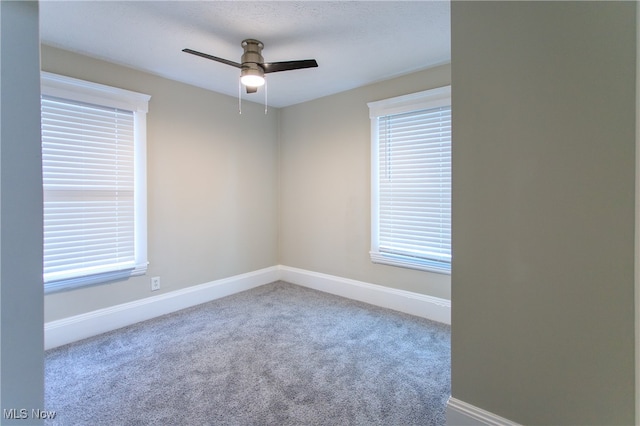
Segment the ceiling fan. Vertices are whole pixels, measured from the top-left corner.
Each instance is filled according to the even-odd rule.
[[[292,70],[316,67],[318,66],[317,62],[313,59],[265,63],[262,55],[263,43],[254,39],[244,39],[241,44],[244,50],[240,63],[221,58],[186,48],[181,51],[188,53],[229,65],[236,67],[241,69],[241,83],[246,86],[247,93],[255,93],[260,86],[264,85],[264,74],[269,73]]]

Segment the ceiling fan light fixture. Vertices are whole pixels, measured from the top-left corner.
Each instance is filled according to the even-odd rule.
[[[241,83],[246,86],[253,87],[259,87],[264,85],[265,81],[264,77],[253,75],[246,75],[241,77]]]
[[[265,81],[262,70],[254,68],[243,68],[241,72],[241,77],[240,79],[242,84],[249,87],[259,87],[264,85]]]

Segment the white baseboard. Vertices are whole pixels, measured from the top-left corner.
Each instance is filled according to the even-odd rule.
[[[281,279],[294,284],[318,290],[351,299],[425,318],[447,324],[451,324],[451,302],[448,300],[359,281],[321,273],[279,265]]]
[[[519,424],[459,400],[451,397],[447,403],[446,414],[446,426],[520,426]]]
[[[280,271],[277,265],[259,270],[190,287],[98,310],[75,316],[45,323],[45,350],[90,337],[163,315],[253,288],[279,280]]]
[[[448,300],[330,275],[279,265],[170,292],[46,323],[44,327],[45,335],[45,349],[50,349],[183,309],[280,280],[378,306],[422,317],[447,324],[451,323],[451,304]]]

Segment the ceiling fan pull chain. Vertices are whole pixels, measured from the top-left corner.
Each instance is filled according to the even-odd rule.
[[[241,107],[241,97],[242,89],[241,91],[242,85],[239,79],[238,81],[238,92],[239,108],[239,112],[240,116],[242,114]]]
[[[265,103],[265,115],[267,114],[267,110],[268,106],[267,101],[267,79],[265,78],[264,90],[265,96],[264,105]]]

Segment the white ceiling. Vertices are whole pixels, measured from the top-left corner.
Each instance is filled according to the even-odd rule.
[[[62,1],[42,0],[40,6],[40,30],[43,43],[137,69],[232,96],[238,96],[239,69],[182,52],[185,47],[238,62],[243,51],[240,42],[247,38],[256,38],[264,43],[263,55],[266,62],[306,59],[316,59],[320,67],[268,74],[268,104],[277,107],[288,106],[408,73],[450,61],[450,14],[448,1],[126,1]],[[243,99],[263,103],[264,95],[262,89],[256,94],[243,94]]]

